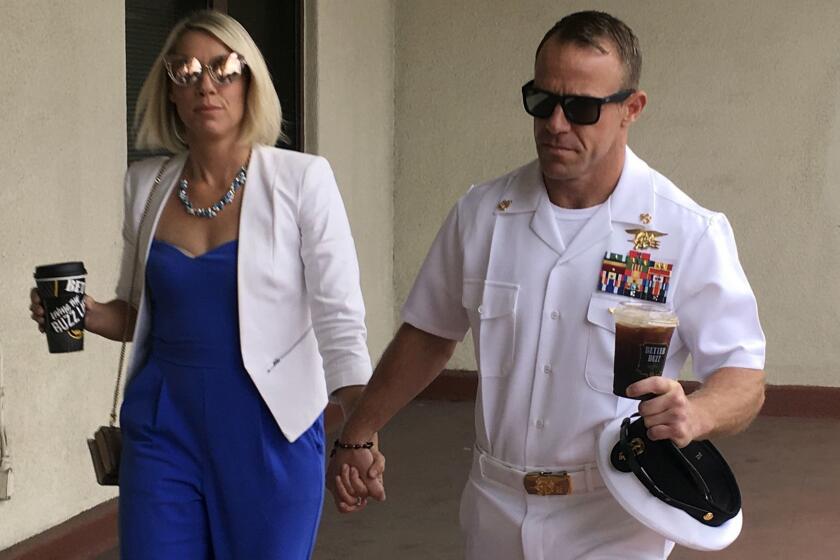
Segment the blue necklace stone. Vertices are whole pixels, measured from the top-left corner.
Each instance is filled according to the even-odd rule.
[[[247,176],[247,171],[245,165],[239,169],[228,190],[219,201],[206,208],[194,208],[187,194],[188,186],[188,182],[186,178],[181,179],[178,186],[178,197],[185,208],[186,212],[191,215],[204,218],[212,218],[222,211],[224,207],[232,202],[238,189],[245,184]]]

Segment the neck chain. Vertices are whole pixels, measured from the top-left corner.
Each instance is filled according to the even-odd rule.
[[[219,201],[206,208],[194,208],[187,194],[188,182],[186,178],[181,179],[178,186],[178,197],[182,203],[187,213],[193,216],[208,218],[212,218],[222,211],[225,206],[232,202],[237,191],[246,182],[247,172],[246,167],[242,166],[234,178],[228,190]]]

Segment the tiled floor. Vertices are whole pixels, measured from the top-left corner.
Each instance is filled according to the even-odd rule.
[[[457,521],[459,495],[471,461],[473,403],[451,403],[436,401],[421,401],[413,404],[400,414],[383,433],[383,449],[389,459],[386,480],[389,500],[383,504],[373,504],[358,515],[338,516],[329,500],[326,505],[314,560],[456,560],[462,558],[462,543]],[[716,442],[737,474],[743,496],[744,528],[738,541],[722,553],[703,553],[677,548],[671,556],[672,560],[726,559],[731,560],[840,560],[840,421],[761,417],[745,433]],[[117,553],[112,553],[98,560],[117,560]]]

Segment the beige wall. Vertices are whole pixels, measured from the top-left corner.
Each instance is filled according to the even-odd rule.
[[[651,96],[647,110],[630,135],[633,149],[705,206],[727,213],[735,229],[742,261],[756,293],[768,342],[767,369],[770,383],[840,386],[836,365],[840,360],[840,300],[832,284],[840,273],[840,260],[833,258],[840,243],[840,137],[840,36],[833,27],[840,18],[840,5],[830,0],[802,2],[661,1],[559,2],[555,0],[501,1],[399,0],[396,11],[396,49],[395,288],[397,308],[405,298],[426,251],[449,208],[471,183],[495,177],[535,157],[530,120],[521,108],[519,86],[533,76],[533,53],[544,32],[564,14],[581,9],[605,9],[626,21],[639,36],[644,54],[642,86]],[[450,367],[474,368],[471,347],[462,344]]]
[[[12,500],[0,503],[0,549],[47,528],[116,494],[96,486],[85,440],[96,426],[107,421],[118,353],[116,345],[88,337],[85,352],[65,355],[49,355],[44,340],[28,317],[28,297],[34,265],[66,260],[83,260],[89,272],[88,290],[98,298],[110,299],[117,272],[122,206],[122,176],[125,165],[124,3],[107,0],[0,0],[0,50],[3,54],[3,77],[0,81],[0,171],[4,179],[0,194],[0,284],[3,288],[0,309],[0,334],[5,356],[6,408],[16,487]]]
[[[393,261],[393,193],[394,69],[393,2],[389,0],[319,0],[307,3],[305,67],[306,99],[306,151],[326,156],[333,168],[349,215],[359,257],[369,333],[368,341],[372,358],[377,361],[394,330]]]

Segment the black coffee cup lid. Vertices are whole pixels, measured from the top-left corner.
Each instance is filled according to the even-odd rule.
[[[78,276],[88,274],[82,262],[78,261],[59,263],[37,266],[35,269],[34,278],[39,279],[58,278]]]

